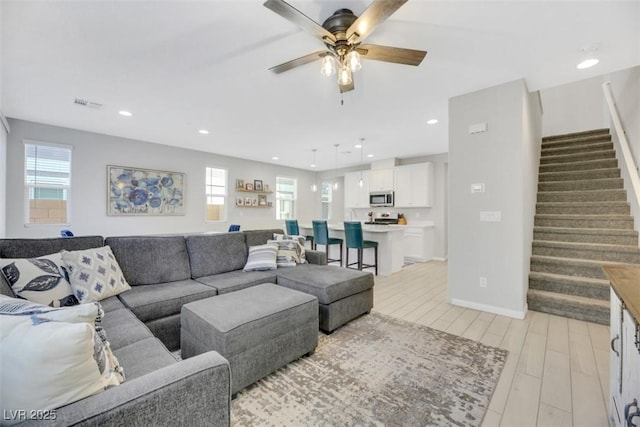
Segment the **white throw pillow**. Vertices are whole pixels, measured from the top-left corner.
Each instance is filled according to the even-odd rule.
[[[70,283],[74,294],[80,303],[99,301],[131,289],[124,276],[116,259],[108,245],[103,247],[78,251],[62,251],[62,259],[69,272]]]
[[[54,307],[75,305],[79,303],[74,295],[63,266],[62,255],[57,253],[37,258],[11,259],[0,259],[0,271],[16,295],[30,301]]]
[[[124,381],[123,371],[111,351],[101,328],[94,325],[101,319],[102,311],[99,303],[85,304],[57,309],[3,296],[0,299],[0,398],[3,413],[7,414],[11,411],[24,410],[28,416],[31,411],[55,409],[97,393]]]
[[[250,246],[249,249],[248,258],[243,270],[244,271],[254,271],[273,270],[277,269],[277,265],[276,260],[277,258],[278,246],[273,244],[264,244],[266,245]]]
[[[268,240],[267,243],[270,244],[274,244],[278,246],[276,262],[278,268],[285,267],[295,267],[298,262],[299,264],[299,242],[292,240]]]

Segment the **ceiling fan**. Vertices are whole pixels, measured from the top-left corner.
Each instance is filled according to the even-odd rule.
[[[364,12],[358,17],[349,9],[338,9],[320,25],[283,0],[266,0],[264,6],[307,31],[319,39],[326,45],[327,49],[315,52],[270,68],[270,70],[278,74],[317,60],[322,60],[321,74],[329,76],[337,73],[339,88],[341,93],[353,90],[354,86],[352,73],[361,68],[360,58],[417,66],[421,63],[427,52],[419,50],[401,48],[362,43],[371,32],[400,8],[408,0],[374,0]]]

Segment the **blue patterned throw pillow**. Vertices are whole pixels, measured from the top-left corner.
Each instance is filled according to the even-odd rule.
[[[68,270],[72,291],[80,303],[99,301],[131,289],[124,276],[116,259],[108,245],[103,247],[78,251],[62,251],[62,258],[65,266]]]
[[[63,265],[61,254],[58,253],[37,258],[23,259],[0,259],[0,271],[17,296],[33,302],[54,307],[77,305],[78,301],[74,295]]]

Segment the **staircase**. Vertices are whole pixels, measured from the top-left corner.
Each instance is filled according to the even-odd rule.
[[[528,309],[603,324],[609,324],[609,284],[601,268],[603,264],[629,263],[640,264],[640,250],[638,246],[638,234],[633,228],[633,222],[608,128],[591,131],[546,137],[542,139],[537,203],[529,280]]]

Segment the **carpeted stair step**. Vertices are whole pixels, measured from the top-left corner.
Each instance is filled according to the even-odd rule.
[[[578,180],[604,179],[611,178],[621,178],[620,168],[607,168],[605,169],[582,170],[574,171],[549,172],[539,173],[539,182],[575,181]]]
[[[608,132],[607,134],[591,136],[576,138],[570,138],[562,139],[551,141],[543,141],[540,148],[544,150],[554,148],[573,147],[603,142],[611,142],[611,136]]]
[[[592,160],[601,159],[606,159],[615,158],[615,151],[612,149],[610,150],[593,151],[584,153],[576,154],[565,154],[541,157],[540,162],[541,165],[557,164],[562,163],[571,163],[575,162]]]
[[[607,279],[601,267],[605,264],[627,264],[617,262],[597,260],[589,260],[574,258],[557,257],[537,255],[531,255],[531,266],[530,271],[539,272],[550,273],[569,276],[586,277],[605,280]]]
[[[605,325],[609,325],[609,302],[600,300],[571,295],[567,295],[537,290],[529,290],[527,300],[529,309],[576,319]]]
[[[618,163],[616,158],[608,158],[606,159],[597,159],[572,162],[541,164],[539,168],[540,173],[554,172],[571,171],[592,170],[597,169],[618,168]]]
[[[545,256],[569,258],[577,258],[589,260],[596,260],[626,263],[640,263],[640,250],[639,246],[588,243],[568,242],[561,242],[534,240],[532,244],[532,254]]]
[[[571,191],[538,192],[537,202],[573,202],[622,201],[626,201],[626,191],[623,189],[610,189],[608,190],[595,190]]]
[[[541,157],[569,154],[580,154],[595,151],[614,150],[613,142],[609,141],[601,141],[584,144],[573,144],[565,146],[543,146],[541,152]]]
[[[589,215],[630,215],[630,208],[628,202],[616,201],[604,203],[602,202],[541,202],[536,204],[536,214],[566,214]]]
[[[559,241],[570,242],[597,243],[638,246],[638,232],[631,229],[622,230],[618,229],[573,228],[559,227],[544,227],[536,226],[534,229],[534,240]]]
[[[633,229],[633,218],[628,215],[567,215],[545,214],[535,214],[534,226],[553,227],[580,228],[600,228],[623,229]]]
[[[581,139],[593,137],[600,137],[604,135],[609,135],[610,133],[609,128],[602,128],[600,129],[596,129],[585,131],[576,132],[564,134],[552,135],[543,137],[542,140],[543,143],[555,141]]]
[[[558,274],[539,272],[531,272],[529,275],[529,289],[586,297],[606,301],[610,299],[610,284],[609,280],[571,276],[567,276]]]
[[[623,179],[618,177],[618,178],[595,179],[568,181],[556,181],[540,182],[538,185],[538,191],[578,191],[591,190],[614,189],[623,189]]]

